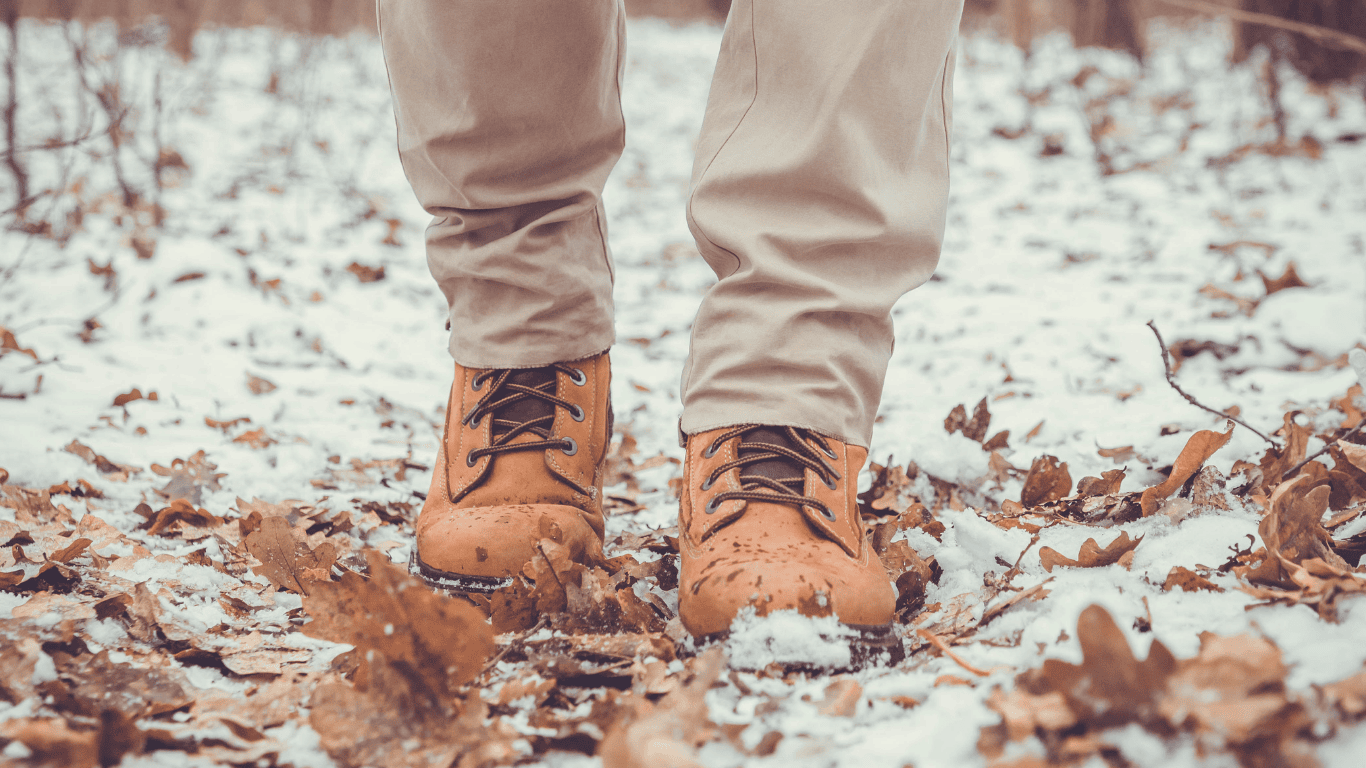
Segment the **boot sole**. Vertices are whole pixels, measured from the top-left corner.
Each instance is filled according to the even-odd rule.
[[[825,641],[847,640],[851,653],[849,666],[827,666],[802,662],[782,664],[785,672],[803,672],[813,674],[827,674],[857,671],[873,667],[893,667],[905,660],[907,655],[904,643],[896,633],[893,625],[863,625],[842,623],[841,626],[858,633],[852,638],[821,636]],[[695,638],[692,653],[699,653],[717,643],[723,643],[729,639],[730,631],[724,631]],[[680,645],[679,652],[689,656],[689,650]]]
[[[494,577],[459,574],[435,568],[422,562],[414,545],[407,570],[435,590],[449,593],[470,594],[488,594],[512,584],[512,577]]]

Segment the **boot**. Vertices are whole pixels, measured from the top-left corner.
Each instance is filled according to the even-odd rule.
[[[601,560],[604,525],[602,502],[603,468],[613,426],[609,401],[610,365],[606,352],[590,358],[532,369],[471,369],[456,365],[443,436],[429,493],[416,525],[416,540],[409,569],[430,585],[451,591],[486,592],[505,586],[530,561],[537,541],[548,537],[567,547],[575,561]]]
[[[902,647],[892,630],[896,591],[866,537],[856,503],[856,479],[867,457],[866,450],[799,428],[750,425],[712,430],[688,437],[680,520],[681,571],[679,593],[681,623],[696,638],[709,638],[725,634],[740,610],[752,605],[758,615],[791,608],[809,616],[835,615],[841,623],[858,631],[866,650],[888,650],[896,660]]]

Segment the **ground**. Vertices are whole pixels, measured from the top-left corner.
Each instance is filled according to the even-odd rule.
[[[264,29],[201,31],[185,64],[157,46],[156,31],[21,24],[19,157],[35,200],[0,236],[0,633],[0,744],[17,764],[228,765],[607,764],[943,766],[1112,765],[1356,765],[1366,745],[1366,609],[1356,568],[1366,527],[1366,449],[1355,433],[1306,466],[1296,466],[1359,423],[1366,404],[1347,352],[1366,341],[1366,109],[1359,86],[1317,87],[1281,71],[1284,135],[1278,135],[1261,59],[1230,66],[1228,28],[1215,23],[1159,24],[1147,62],[1042,37],[1028,56],[986,29],[964,37],[957,60],[950,215],[938,273],[896,307],[897,341],[862,491],[873,539],[901,585],[906,661],[854,670],[812,670],[848,651],[818,639],[822,623],[785,615],[747,621],[721,650],[694,649],[678,629],[672,585],[679,372],[697,299],[714,278],[692,246],[682,212],[720,27],[631,20],[624,97],[628,146],[606,189],[618,313],[612,394],[618,416],[606,561],[589,570],[566,563],[549,542],[530,582],[492,602],[493,628],[470,605],[403,593],[414,519],[429,482],[450,379],[442,299],[424,268],[421,212],[399,166],[379,44],[371,36],[310,40]]]

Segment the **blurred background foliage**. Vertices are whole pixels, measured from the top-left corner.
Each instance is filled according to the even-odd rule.
[[[1097,46],[1127,51],[1141,58],[1147,48],[1147,20],[1157,17],[1178,18],[1224,15],[1234,19],[1235,59],[1245,59],[1255,47],[1265,46],[1274,58],[1290,62],[1307,77],[1319,83],[1347,80],[1366,72],[1366,3],[1361,0],[967,0],[963,26],[969,29],[993,28],[1026,49],[1037,35],[1061,29],[1070,33],[1078,46]],[[188,58],[194,33],[203,26],[269,26],[300,33],[339,35],[375,28],[374,0],[296,0],[288,3],[265,0],[2,0],[0,13],[11,27],[17,18],[30,17],[57,20],[112,20],[128,34],[150,34],[141,28],[155,18],[163,22],[156,33],[167,48]],[[628,14],[686,20],[723,20],[730,0],[626,0]],[[1304,24],[1338,35],[1307,35],[1294,28]],[[1276,19],[1290,23],[1276,26]]]

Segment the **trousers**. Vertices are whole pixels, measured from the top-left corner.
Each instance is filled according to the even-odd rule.
[[[689,435],[723,426],[756,423],[805,427],[868,448],[894,341],[891,309],[901,296],[929,279],[940,257],[949,181],[949,146],[954,49],[963,0],[734,0],[729,12],[697,146],[686,216],[699,251],[718,278],[701,299],[681,380],[682,430]],[[463,367],[526,368],[598,354],[614,343],[611,258],[601,192],[624,146],[625,126],[620,104],[626,28],[621,0],[378,0],[381,38],[394,100],[400,162],[419,201],[433,218],[426,232],[427,265],[449,303],[450,353]]]

